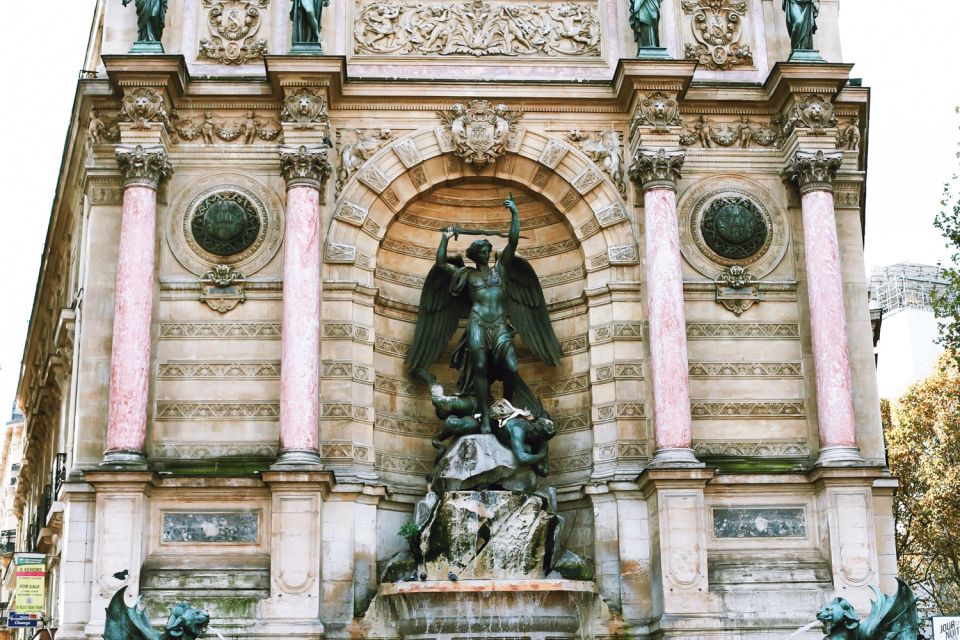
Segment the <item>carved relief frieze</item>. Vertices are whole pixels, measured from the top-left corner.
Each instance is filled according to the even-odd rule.
[[[370,159],[377,151],[394,138],[394,134],[389,128],[365,129],[344,128],[336,131],[336,144],[338,159],[337,178],[336,185],[337,193],[341,192],[343,187],[346,183],[366,161]]]
[[[216,114],[209,110],[191,114],[183,111],[174,111],[170,117],[173,143],[198,141],[204,144],[230,143],[245,144],[253,144],[259,141],[281,143],[282,139],[282,131],[279,121],[275,118],[257,118],[256,110],[248,110],[241,114],[232,115]]]
[[[484,2],[480,0],[469,0],[447,3],[424,4],[414,0],[356,0],[353,55],[483,56],[498,55],[518,57],[600,57],[601,28],[598,5],[594,2],[566,2],[546,4],[527,2]]]
[[[691,31],[694,41],[685,43],[684,54],[687,59],[697,60],[700,65],[709,70],[726,70],[738,65],[752,63],[752,53],[749,45],[743,41],[744,19],[747,13],[748,2],[740,0],[683,0],[682,7],[688,17]]]
[[[861,135],[859,121],[859,117],[853,117],[843,126],[838,129],[837,138],[837,148],[843,150],[848,150],[857,151],[860,147]]]
[[[415,457],[408,454],[390,454],[379,451],[376,452],[374,468],[381,471],[422,476],[430,473],[434,466],[434,461],[432,458],[428,459]]]
[[[687,323],[687,338],[692,339],[716,339],[739,338],[779,339],[799,339],[799,325],[795,323],[759,323],[733,322],[731,323]]]
[[[344,339],[367,343],[371,342],[372,328],[352,323],[332,322],[324,322],[321,326],[321,336],[325,339]]]
[[[260,339],[269,338],[278,339],[280,335],[280,322],[184,322],[176,323],[162,322],[160,324],[159,339]]]
[[[573,129],[566,136],[568,140],[574,144],[590,158],[611,180],[622,195],[626,196],[626,188],[623,154],[622,133],[613,130],[605,131],[582,132],[578,129]]]
[[[119,124],[120,116],[119,112],[108,114],[102,110],[97,108],[91,109],[87,130],[88,140],[93,144],[97,144],[111,142],[119,142],[120,138],[120,133]]]
[[[789,457],[804,458],[809,457],[810,451],[808,443],[802,441],[788,442],[754,441],[695,441],[693,445],[696,456],[700,459],[707,457],[776,457],[785,458]]]
[[[202,7],[207,10],[207,25],[210,37],[200,39],[198,58],[213,60],[222,64],[243,64],[262,59],[267,52],[268,47],[266,39],[257,37],[262,23],[261,10],[268,8],[269,0],[202,0]]]
[[[396,215],[396,221],[411,226],[434,231],[439,231],[450,224],[448,220],[437,218],[430,218],[405,212]],[[521,230],[526,230],[549,226],[564,221],[564,217],[555,211],[551,211],[539,216],[521,220]],[[507,232],[509,227],[509,221],[491,221],[477,222],[465,220],[458,222],[459,228],[467,230],[481,230],[486,229],[499,232]],[[461,206],[470,206],[468,203]]]
[[[377,412],[374,427],[375,430],[409,436],[425,438],[433,438],[437,433],[440,427],[436,421],[423,421],[403,415],[381,412]]]
[[[467,164],[483,165],[493,163],[507,151],[510,142],[522,135],[522,129],[516,125],[523,113],[510,110],[503,104],[492,105],[488,100],[472,100],[466,104],[456,103],[451,108],[438,113],[451,144],[453,153]]]
[[[219,362],[179,361],[167,361],[158,363],[157,377],[165,379],[206,379],[267,378],[278,378],[280,374],[280,363],[277,359],[272,361],[241,361]]]
[[[680,136],[680,144],[685,147],[694,147],[711,148],[715,147],[730,148],[781,148],[785,140],[782,119],[778,116],[771,117],[766,124],[757,124],[745,115],[735,120],[726,120],[707,118],[704,114],[683,121],[683,129]]]
[[[162,401],[157,403],[156,420],[273,420],[279,418],[279,402],[246,402],[230,403],[208,402],[190,402]]]
[[[693,400],[691,404],[691,415],[695,418],[729,418],[752,417],[768,417],[791,418],[805,416],[805,406],[803,401],[764,401],[758,402],[736,401],[705,401]]]
[[[734,362],[690,362],[688,372],[691,377],[762,377],[795,378],[802,377],[802,366],[800,362],[747,362],[738,361]]]
[[[531,388],[537,397],[549,397],[563,395],[585,391],[589,389],[590,384],[588,372],[558,379],[545,381],[537,384],[530,384]]]
[[[557,457],[551,457],[549,461],[549,473],[560,473],[577,471],[591,469],[593,460],[593,454],[592,450],[582,450],[574,452],[569,455]]]
[[[152,444],[150,459],[170,459],[174,460],[191,459],[207,459],[228,457],[237,458],[276,458],[279,448],[279,443],[250,443],[236,444],[214,443],[168,442]]]

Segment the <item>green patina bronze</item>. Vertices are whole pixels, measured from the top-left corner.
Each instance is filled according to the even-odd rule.
[[[103,640],[196,640],[205,634],[209,621],[209,615],[185,603],[179,603],[174,606],[167,621],[163,632],[156,630],[150,623],[139,596],[133,606],[127,606],[125,602],[126,586],[115,593],[106,609],[106,618],[103,636]]]
[[[634,37],[638,47],[638,51],[645,49],[660,47],[658,29],[660,18],[660,5],[662,0],[629,0],[630,16],[629,21],[634,33]]]
[[[168,0],[123,0],[122,4],[125,8],[129,3],[134,1],[137,15],[138,36],[137,43],[159,43],[163,34],[167,9]]]
[[[451,365],[459,371],[458,391],[453,406],[442,408],[446,416],[468,417],[480,414],[480,433],[491,433],[490,417],[492,401],[489,396],[490,385],[497,379],[503,382],[504,398],[535,420],[544,415],[543,405],[517,373],[517,358],[513,337],[514,329],[539,359],[550,366],[556,366],[562,350],[550,322],[542,289],[537,275],[527,260],[516,255],[520,234],[519,212],[511,196],[503,204],[511,215],[507,244],[491,267],[492,244],[486,239],[477,240],[466,250],[466,257],[474,262],[475,266],[466,266],[461,256],[448,256],[447,247],[450,238],[461,234],[499,236],[497,231],[467,230],[451,227],[444,230],[437,252],[436,262],[424,282],[413,344],[406,359],[406,364],[412,374],[430,385],[435,405],[441,400],[436,379],[427,369],[437,358],[456,330],[460,319],[467,318],[466,328],[455,350]]]
[[[816,22],[819,12],[820,0],[783,0],[782,7],[786,16],[787,29],[789,33],[793,50],[813,50],[813,35],[817,29]]]
[[[292,41],[294,52],[300,49],[307,51],[314,49],[320,49],[321,20],[323,9],[330,5],[330,0],[293,0],[291,8],[290,18],[293,24],[292,29]]]
[[[191,232],[198,245],[204,250],[214,255],[224,257],[238,254],[249,248],[256,241],[261,229],[260,219],[255,208],[247,198],[237,192],[220,192],[207,197],[197,208],[191,220]]]
[[[917,640],[919,627],[921,622],[916,603],[917,598],[908,585],[897,577],[897,592],[892,595],[884,595],[877,587],[870,586],[877,598],[871,602],[871,611],[864,620],[860,620],[852,604],[842,597],[835,598],[818,612],[817,618],[822,624],[825,640]]]
[[[720,256],[732,260],[741,260],[749,258],[762,249],[766,242],[769,231],[762,215],[754,203],[745,198],[730,197],[714,200],[705,211],[701,221],[701,232],[705,241],[711,250]]]

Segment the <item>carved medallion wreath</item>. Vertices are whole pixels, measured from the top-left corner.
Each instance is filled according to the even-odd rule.
[[[682,195],[678,207],[680,216],[681,252],[689,263],[701,273],[713,279],[730,266],[748,268],[754,277],[761,278],[773,271],[783,258],[787,244],[787,223],[785,213],[772,196],[759,185],[744,179],[731,176],[719,176],[702,181]]]
[[[223,173],[205,177],[185,189],[170,210],[172,214],[167,229],[167,239],[172,252],[182,265],[196,275],[202,276],[218,265],[227,265],[249,275],[263,268],[276,254],[281,243],[283,234],[282,203],[274,191],[258,181],[242,174]]]

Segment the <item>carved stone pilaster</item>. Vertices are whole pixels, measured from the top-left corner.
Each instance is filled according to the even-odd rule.
[[[638,147],[635,153],[629,172],[631,180],[639,184],[644,191],[652,189],[664,188],[676,191],[676,182],[681,178],[681,170],[685,157],[684,151],[677,149],[673,150]]]
[[[123,179],[124,188],[135,185],[147,187],[156,191],[162,181],[173,173],[173,169],[169,162],[166,149],[161,145],[150,145],[146,147],[139,145],[119,145],[114,149]]]
[[[788,162],[781,175],[797,184],[801,195],[811,191],[833,191],[833,182],[837,171],[841,165],[843,152],[805,151],[800,149]]]
[[[300,184],[310,185],[322,191],[327,179],[333,170],[328,158],[329,147],[299,145],[299,147],[285,146],[280,148],[281,171],[288,187]]]

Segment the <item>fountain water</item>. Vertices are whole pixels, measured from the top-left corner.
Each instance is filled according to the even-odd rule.
[[[218,638],[218,640],[226,640],[222,633],[218,630],[212,626],[208,625],[207,628],[208,631],[212,631]]]
[[[788,636],[786,640],[792,640],[796,637],[802,634],[816,626],[822,624],[820,620],[813,620],[813,621],[801,627]]]

